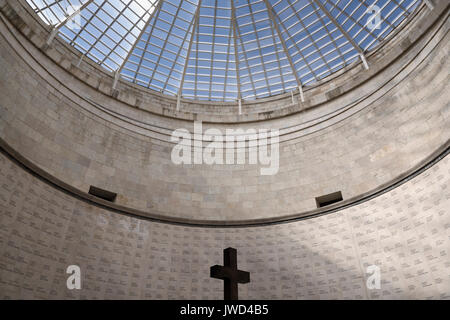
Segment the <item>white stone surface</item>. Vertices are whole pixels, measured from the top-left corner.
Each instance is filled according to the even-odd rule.
[[[27,299],[222,299],[222,281],[209,278],[209,266],[222,263],[222,250],[229,246],[238,248],[238,268],[251,272],[251,284],[239,286],[241,299],[450,299],[450,221],[448,209],[450,205],[450,155],[421,174],[397,188],[369,201],[332,214],[285,224],[247,228],[205,228],[170,225],[129,217],[93,206],[55,189],[23,170],[0,153],[0,298]],[[70,265],[80,265],[82,274],[82,290],[69,291],[66,287],[66,268]],[[381,289],[368,290],[366,267],[377,264],[381,271]]]
[[[27,39],[38,42],[39,33],[21,34],[4,16],[1,24],[0,51],[0,86],[2,94],[0,102],[0,137],[16,151],[56,178],[87,193],[91,184],[118,193],[117,204],[142,211],[146,214],[188,219],[225,221],[276,218],[291,215],[298,215],[316,208],[315,197],[341,190],[345,200],[357,197],[389,183],[423,161],[439,148],[448,143],[450,138],[449,96],[448,11],[442,18],[394,62],[374,76],[347,93],[333,98],[301,114],[295,114],[279,119],[237,124],[205,123],[204,128],[215,127],[223,131],[227,128],[280,128],[282,134],[280,146],[280,170],[276,176],[260,176],[260,166],[250,165],[216,166],[201,165],[189,166],[177,166],[172,163],[170,155],[174,144],[169,141],[172,130],[184,127],[192,131],[192,122],[162,116],[131,107],[90,87],[74,77],[77,68],[61,69],[49,56],[58,54],[57,62],[67,56],[57,53],[63,48],[47,48],[46,54]],[[396,53],[400,45],[381,49],[386,55]],[[430,21],[418,20],[415,31]],[[325,92],[332,90],[332,83],[319,88]],[[15,24],[25,28],[18,17]],[[324,116],[328,111],[333,116]]]

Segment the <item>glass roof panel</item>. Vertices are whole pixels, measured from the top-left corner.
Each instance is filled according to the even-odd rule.
[[[216,101],[235,101],[242,98],[250,100],[280,94],[313,84],[355,61],[364,61],[364,54],[375,48],[423,2],[418,0],[223,0],[26,0],[43,21],[54,28],[52,35],[58,35],[81,52],[106,69],[119,75],[126,80],[169,95],[181,95],[186,98]]]

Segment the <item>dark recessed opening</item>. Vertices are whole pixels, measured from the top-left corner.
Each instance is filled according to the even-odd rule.
[[[341,191],[339,191],[327,195],[321,196],[316,198],[316,203],[318,208],[326,206],[342,201],[343,199]]]
[[[107,201],[114,202],[117,196],[117,194],[109,191],[92,186],[91,185],[89,192],[91,195],[98,197]]]

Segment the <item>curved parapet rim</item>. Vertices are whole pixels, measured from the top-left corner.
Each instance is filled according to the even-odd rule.
[[[191,227],[255,227],[294,222],[301,220],[312,218],[337,212],[357,205],[363,203],[380,196],[402,185],[431,168],[440,161],[450,154],[450,140],[419,164],[394,179],[390,182],[364,194],[343,201],[336,204],[297,214],[282,217],[262,219],[233,221],[199,220],[163,216],[134,209],[115,204],[89,194],[78,189],[49,174],[22,156],[10,147],[4,140],[0,138],[0,152],[4,154],[28,172],[42,181],[55,188],[62,191],[71,196],[85,202],[120,214],[161,223],[173,224]]]

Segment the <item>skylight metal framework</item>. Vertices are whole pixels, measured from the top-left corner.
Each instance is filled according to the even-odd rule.
[[[239,107],[242,99],[250,100],[298,90],[303,101],[303,88],[323,79],[331,74],[360,59],[367,69],[366,53],[377,47],[393,30],[423,2],[432,10],[432,1],[407,0],[182,0],[26,0],[43,21],[53,27],[48,44],[58,35],[91,59],[115,74],[114,88],[120,78],[139,84],[160,92],[178,97],[178,109],[181,97],[201,100],[224,101],[238,101]]]
[[[91,0],[87,1],[75,10],[72,5],[73,11],[70,15],[67,11],[64,20],[61,21],[55,25],[53,30],[48,40],[48,44],[50,44],[53,39],[57,34],[59,30],[63,25],[69,21],[71,21],[77,16],[81,13],[81,11],[85,9],[90,3],[94,1],[95,0]],[[61,0],[57,3],[59,4],[62,2]]]
[[[317,0],[312,0],[325,14],[338,28],[345,37],[352,45],[357,52],[358,52],[361,59],[365,68],[369,70],[369,67],[365,57],[364,52],[359,46],[337,21],[321,2]]]
[[[273,25],[282,44],[283,48],[292,70],[296,70],[295,69],[291,56],[290,56],[285,42],[280,31],[280,29],[277,22],[276,23],[275,17],[273,11],[273,7],[269,4],[268,0],[264,0],[265,3],[269,14],[269,16],[272,21],[272,25]],[[302,89],[302,84],[298,75],[297,72],[293,72],[294,75],[296,80],[299,91],[301,96],[301,100],[304,102],[303,90]]]
[[[239,113],[241,113],[241,98],[242,100],[241,89],[240,76],[239,69],[238,56],[239,58],[237,42],[238,40],[236,22],[236,16],[234,4],[234,1],[231,1],[232,19],[233,40],[235,63],[236,76],[237,92],[237,98],[239,106]]]

